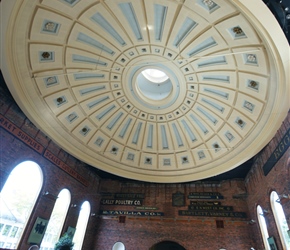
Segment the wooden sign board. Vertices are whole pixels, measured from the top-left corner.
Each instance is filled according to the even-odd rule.
[[[160,208],[156,207],[143,206],[139,206],[134,208],[137,210],[157,210]]]
[[[266,163],[264,164],[263,169],[264,175],[267,176],[269,172],[270,172],[277,162],[288,149],[290,145],[290,130],[289,128],[287,132],[279,143],[274,151],[268,159]]]
[[[217,201],[190,201],[190,205],[205,205],[220,206],[221,204],[221,202]]]
[[[119,205],[134,206],[138,206],[142,205],[142,200],[131,200],[127,199],[129,200],[123,199],[101,199],[101,205]]]
[[[247,214],[243,212],[232,212],[214,211],[197,211],[183,210],[179,210],[178,213],[181,216],[190,216],[207,217],[225,217],[242,218],[246,218],[247,216]]]
[[[111,210],[100,210],[100,215],[115,216],[121,216],[119,215],[126,216],[164,216],[164,213],[162,212],[155,212],[133,211],[129,211]]]
[[[220,196],[222,195],[218,192],[190,192],[189,195],[192,196]]]
[[[202,199],[207,200],[205,199],[216,200],[224,199],[224,197],[220,195],[188,195],[188,199]]]
[[[233,211],[233,207],[231,206],[215,206],[199,205],[189,205],[188,208],[190,210],[200,211],[200,210],[217,211]]]

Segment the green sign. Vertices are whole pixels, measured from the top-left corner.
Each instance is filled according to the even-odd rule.
[[[28,239],[28,243],[35,244],[40,244],[42,240],[46,230],[48,224],[48,220],[38,217],[37,218],[34,224],[32,231],[31,231]]]
[[[233,207],[231,206],[215,206],[199,205],[189,205],[188,208],[190,210],[204,210],[221,211],[233,211]]]
[[[214,211],[199,211],[183,210],[179,210],[178,213],[181,216],[190,216],[207,217],[228,217],[241,218],[245,218],[247,217],[246,213],[242,212],[232,212]]]

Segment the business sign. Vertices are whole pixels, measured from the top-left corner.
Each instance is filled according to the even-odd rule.
[[[113,216],[121,216],[119,215],[126,216],[159,216],[164,216],[164,213],[162,212],[155,212],[147,211],[149,212],[139,211],[129,211],[111,210],[100,210],[100,215]]]
[[[114,194],[114,197],[117,199],[143,199],[145,198],[145,194],[141,193],[118,193]]]
[[[265,164],[264,163],[263,169],[264,175],[267,176],[268,174],[285,152],[286,152],[290,145],[290,130],[289,128],[287,132],[284,136],[278,145]]]
[[[232,212],[214,211],[199,211],[183,210],[179,210],[178,213],[181,216],[189,216],[206,217],[227,217],[242,218],[246,218],[247,216],[247,214],[243,212]]]
[[[221,202],[215,201],[190,201],[190,205],[211,205],[220,206],[221,204]]]
[[[44,147],[39,143],[23,131],[19,128],[13,123],[0,114],[0,126],[2,127],[13,135],[18,139],[20,140],[33,149],[37,152],[41,154],[43,153],[44,149]]]
[[[219,211],[233,211],[233,207],[231,206],[215,206],[193,205],[189,205],[188,208],[190,210],[195,210],[199,211],[202,210]]]
[[[121,199],[101,199],[101,204],[104,205],[121,205],[134,206],[138,206],[142,205],[142,200],[137,200]]]
[[[84,185],[87,186],[89,185],[89,183],[86,179],[73,169],[64,162],[59,158],[52,153],[52,152],[47,149],[46,149],[43,156],[51,162],[57,166],[61,169],[63,170],[68,174],[73,177],[78,181]]]
[[[160,208],[156,207],[142,206],[137,206],[139,207],[135,207],[135,209],[140,210],[157,210]]]
[[[82,176],[69,166],[62,161],[61,159],[54,155],[48,150],[43,146],[19,128],[13,123],[0,114],[0,127],[2,127],[9,132],[18,139],[23,142],[28,146],[40,154],[43,154],[44,157],[57,166],[73,177],[78,181],[84,185],[87,186],[89,185],[88,181]]]
[[[224,199],[224,197],[220,195],[188,195],[188,199],[215,199],[217,200]]]
[[[220,196],[222,195],[218,192],[190,192],[189,195],[192,196]]]

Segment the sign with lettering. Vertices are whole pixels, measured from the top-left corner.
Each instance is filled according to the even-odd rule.
[[[190,192],[189,195],[192,196],[220,196],[222,195],[218,192]]]
[[[145,194],[141,193],[117,193],[113,196],[117,199],[143,199],[145,198]]]
[[[135,207],[135,209],[140,210],[158,210],[158,207],[154,207],[144,206],[137,206],[139,207]]]
[[[32,138],[11,122],[3,116],[0,113],[0,126],[2,127],[13,135],[20,140],[37,152],[41,154],[43,153],[44,149],[44,147],[39,143]]]
[[[215,211],[199,211],[183,210],[179,210],[178,213],[181,216],[192,216],[209,217],[227,217],[242,218],[246,218],[247,216],[247,214],[243,212],[233,212]]]
[[[267,176],[268,174],[277,162],[287,150],[289,148],[290,144],[290,130],[289,128],[287,132],[284,136],[278,145],[265,164],[264,163],[263,169],[264,175]]]
[[[188,199],[214,199],[218,200],[220,199],[224,199],[224,197],[220,195],[188,195]]]
[[[162,212],[155,212],[133,211],[129,211],[111,210],[100,210],[100,215],[105,215],[110,216],[108,215],[115,216],[121,216],[119,215],[126,216],[164,216],[164,213]]]
[[[188,208],[190,210],[203,210],[220,211],[233,211],[233,207],[231,206],[214,206],[198,205],[189,205]]]
[[[88,181],[67,165],[54,155],[48,150],[45,150],[44,146],[43,146],[31,137],[24,132],[19,128],[7,119],[2,115],[0,113],[0,126],[2,127],[13,135],[20,140],[37,152],[41,154],[50,161],[80,182],[81,183],[86,186],[88,186]]]
[[[102,205],[122,205],[133,206],[137,206],[142,205],[142,200],[134,200],[118,199],[102,199],[101,202]]]
[[[220,206],[221,204],[221,202],[215,201],[190,201],[190,204],[193,205],[211,205]]]
[[[63,170],[74,178],[81,183],[86,186],[88,186],[88,181],[74,170],[57,157],[48,150],[45,150],[44,155],[44,157],[57,166]]]

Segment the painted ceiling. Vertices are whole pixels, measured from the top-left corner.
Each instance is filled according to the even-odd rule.
[[[289,109],[289,45],[273,15],[261,0],[145,0],[100,0],[10,0],[7,9],[3,42],[4,62],[2,69],[7,84],[15,100],[28,117],[60,146],[79,159],[101,170],[127,178],[145,181],[172,183],[199,180],[220,174],[237,167],[257,154],[269,141],[280,126]],[[146,72],[153,72],[151,76],[146,77]],[[159,77],[157,70],[166,78]]]

